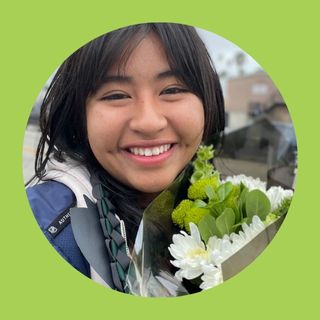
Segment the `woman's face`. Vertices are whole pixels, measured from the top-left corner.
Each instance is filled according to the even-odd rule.
[[[158,39],[152,34],[144,38],[140,44],[135,48],[128,60],[125,68],[119,74],[117,64],[107,74],[106,81],[95,94],[89,97],[86,104],[88,137],[91,148],[96,158],[105,170],[122,183],[144,193],[157,193],[166,188],[193,157],[201,141],[204,127],[204,114],[202,102],[195,94],[191,93],[185,85],[179,81],[170,68],[164,51]]]

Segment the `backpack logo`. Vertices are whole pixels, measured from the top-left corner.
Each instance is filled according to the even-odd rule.
[[[51,234],[54,239],[64,228],[70,224],[71,220],[70,212],[70,208],[67,208],[67,209],[60,213],[55,219],[47,228],[46,230]]]
[[[52,226],[51,225],[48,229],[48,231],[52,234],[56,233],[58,230],[56,227]]]

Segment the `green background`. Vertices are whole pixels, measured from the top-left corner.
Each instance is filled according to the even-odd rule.
[[[318,102],[319,84],[319,50],[317,46],[319,25],[315,1],[218,1],[149,1],[87,1],[85,5],[78,1],[13,1],[8,4],[1,4],[0,12],[1,36],[1,186],[1,279],[0,283],[1,297],[0,318],[5,319],[88,319],[132,318],[191,319],[248,319],[315,318],[318,313],[319,258],[319,239],[317,235],[319,228],[318,166],[319,146],[317,129],[320,115]],[[22,148],[25,125],[32,106],[42,86],[52,72],[66,57],[83,44],[101,34],[121,26],[148,21],[180,22],[197,26],[216,33],[237,44],[255,59],[269,74],[285,98],[294,123],[298,142],[298,162],[299,168],[294,199],[284,226],[271,244],[257,260],[238,275],[217,288],[202,293],[181,298],[139,298],[114,292],[94,283],[77,272],[57,254],[41,233],[33,217],[24,192],[22,173]]]

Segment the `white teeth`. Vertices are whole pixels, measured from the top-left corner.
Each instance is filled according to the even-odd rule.
[[[152,154],[155,155],[159,155],[160,153],[160,149],[158,147],[154,147],[152,150]]]
[[[169,150],[171,146],[170,144],[166,144],[158,147],[148,148],[130,148],[130,152],[136,155],[145,156],[152,156],[161,154]]]

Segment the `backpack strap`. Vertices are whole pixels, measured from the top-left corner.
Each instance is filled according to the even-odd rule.
[[[110,266],[110,258],[105,246],[105,239],[103,234],[96,204],[90,201],[90,199],[84,196],[87,204],[87,208],[71,208],[71,224],[75,239],[81,251],[86,258],[86,259],[93,268],[109,287],[115,289]]]
[[[48,181],[29,188],[26,190],[30,205],[36,219],[41,229],[49,241],[64,259],[66,260],[79,271],[88,277],[90,277],[90,265],[84,257],[79,248],[75,240],[71,226],[70,219],[70,208],[74,207],[76,200],[72,191],[65,185],[55,181]]]

